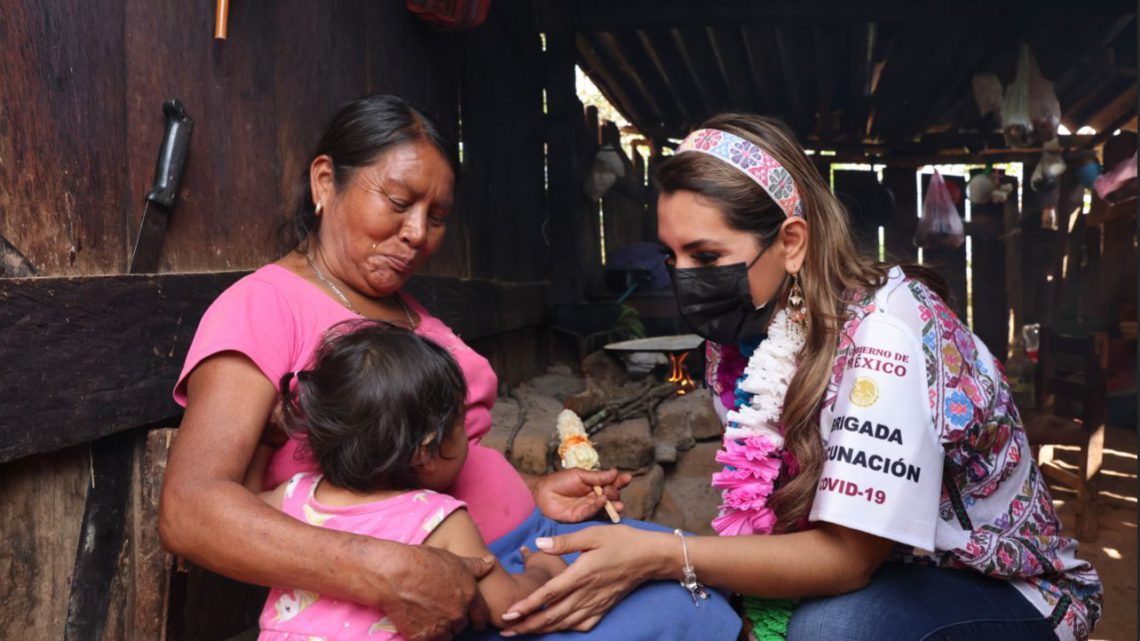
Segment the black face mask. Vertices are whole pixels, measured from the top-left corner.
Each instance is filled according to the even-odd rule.
[[[784,286],[783,282],[772,300],[758,307],[753,304],[749,287],[748,270],[767,251],[767,246],[749,263],[737,263],[728,265],[678,269],[667,265],[672,282],[680,315],[688,324],[693,332],[706,339],[721,344],[732,344],[742,340],[762,335],[776,308],[774,301]]]

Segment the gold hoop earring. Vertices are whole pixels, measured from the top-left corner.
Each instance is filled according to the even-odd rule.
[[[323,210],[323,202],[318,202],[315,207],[314,214],[315,216],[319,216],[322,214]]]
[[[805,302],[805,298],[798,272],[792,275],[792,285],[788,297],[788,306],[790,313],[790,319],[800,327],[806,330],[808,323],[808,312]]]

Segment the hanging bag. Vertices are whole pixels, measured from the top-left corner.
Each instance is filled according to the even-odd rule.
[[[940,248],[956,249],[964,243],[965,237],[963,224],[946,183],[939,172],[935,171],[931,179],[923,207],[923,214],[917,226],[914,241],[916,246],[926,249]]]

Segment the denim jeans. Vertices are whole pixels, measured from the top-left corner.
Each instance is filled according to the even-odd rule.
[[[796,608],[789,624],[788,641],[1057,641],[1050,622],[1007,581],[988,577],[972,571],[943,569],[898,563],[885,563],[863,589],[838,596],[803,600]]]

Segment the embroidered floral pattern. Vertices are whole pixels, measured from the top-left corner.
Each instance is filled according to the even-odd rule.
[[[940,518],[970,531],[966,543],[957,549],[932,553],[896,550],[892,559],[979,571],[987,575],[1024,581],[1038,590],[1044,602],[1054,607],[1052,619],[1060,639],[1087,639],[1093,623],[1100,617],[1102,593],[1099,577],[1089,564],[1075,560],[1076,541],[1062,536],[1049,492],[1035,466],[1029,466],[1027,475],[1021,467],[1026,441],[1020,418],[999,365],[979,347],[971,333],[938,296],[916,280],[904,280],[903,285],[916,306],[919,337],[926,363],[926,379],[933,422],[946,451],[945,478],[939,512]],[[853,335],[860,322],[874,310],[874,292],[860,294],[852,308],[852,316],[843,329],[825,404],[833,407],[837,388],[853,346],[842,337]],[[975,506],[996,493],[1003,482],[1020,479],[1019,489],[1004,511],[985,520],[972,513]]]
[[[715,157],[733,166],[750,177],[767,192],[787,216],[805,217],[803,204],[790,173],[774,158],[758,146],[745,139],[730,133],[711,129],[700,129],[691,133],[677,148],[677,153],[692,151],[704,153]]]

